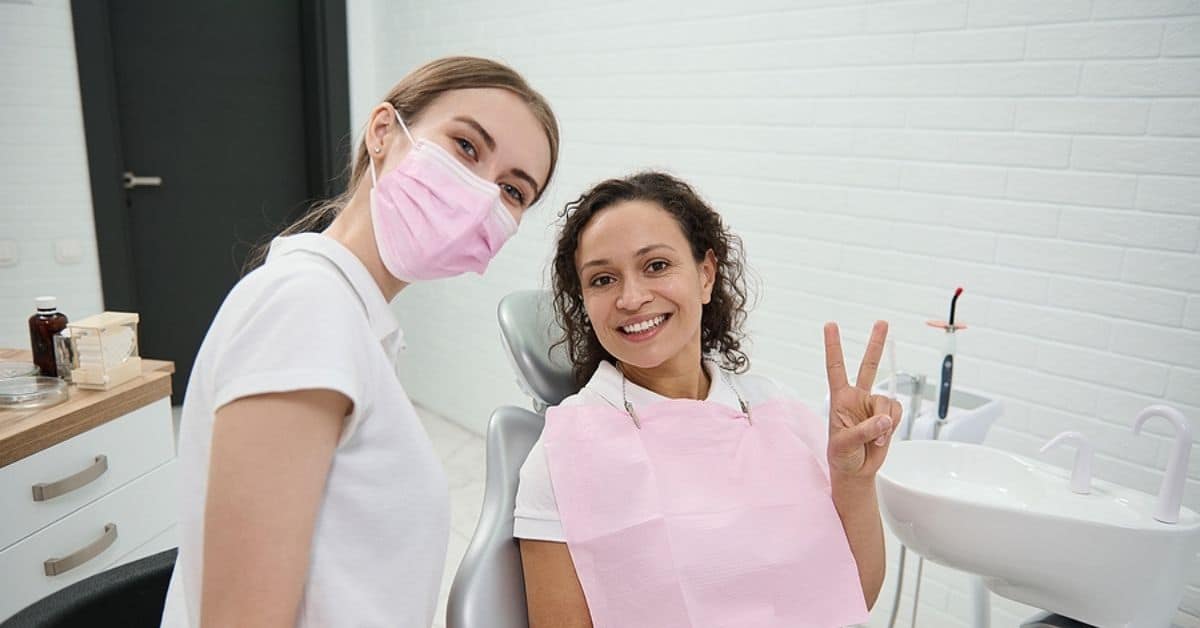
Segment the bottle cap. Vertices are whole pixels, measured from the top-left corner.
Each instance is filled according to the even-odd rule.
[[[56,297],[50,296],[42,296],[35,299],[36,308],[39,310],[54,310],[57,306],[57,301]]]

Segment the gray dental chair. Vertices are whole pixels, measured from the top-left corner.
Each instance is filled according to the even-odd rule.
[[[512,406],[504,406],[495,410],[490,418],[486,441],[486,481],[481,515],[466,553],[452,583],[447,607],[446,628],[528,628],[523,575],[518,545],[513,536],[513,512],[520,468],[543,429],[545,409],[577,391],[565,353],[558,347],[552,355],[550,347],[560,334],[552,313],[550,292],[542,291],[521,291],[506,296],[497,307],[502,340],[516,372],[518,384],[532,399],[536,412]]]

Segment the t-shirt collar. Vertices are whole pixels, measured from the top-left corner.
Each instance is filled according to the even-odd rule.
[[[601,361],[597,369],[585,387],[592,392],[598,394],[619,409],[623,407],[622,382],[623,374],[610,361]],[[704,401],[718,403],[736,410],[740,408],[740,403],[736,392],[722,374],[719,365],[713,360],[705,359],[702,363],[710,378],[708,394]],[[625,398],[635,406],[650,404],[667,400],[669,398],[627,380],[625,384]]]

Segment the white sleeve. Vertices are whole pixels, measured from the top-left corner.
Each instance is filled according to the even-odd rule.
[[[336,391],[353,403],[339,440],[339,447],[352,437],[364,413],[367,362],[363,345],[370,340],[359,320],[366,314],[349,285],[330,271],[314,264],[301,266],[286,274],[266,273],[244,279],[247,285],[233,291],[222,309],[232,318],[221,321],[222,328],[230,330],[223,339],[210,368],[214,411],[237,399],[259,394],[321,389]]]
[[[565,540],[542,441],[540,437],[534,445],[520,471],[514,511],[514,537],[535,540],[565,542]]]

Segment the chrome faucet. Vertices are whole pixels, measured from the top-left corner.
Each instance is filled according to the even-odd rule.
[[[1166,468],[1164,478],[1159,491],[1154,517],[1165,523],[1177,523],[1185,484],[1188,462],[1193,440],[1192,430],[1186,417],[1176,409],[1165,405],[1153,405],[1144,409],[1137,417],[1134,424],[1134,433],[1139,434],[1144,423],[1153,416],[1161,416],[1169,420],[1175,427],[1175,441]]]
[[[926,382],[926,376],[922,374],[920,375],[915,375],[905,372],[895,372],[892,377],[897,380],[904,378],[910,382],[912,389],[910,395],[908,407],[908,415],[909,419],[903,436],[903,440],[909,440],[916,419],[920,414],[923,399],[922,395]],[[903,415],[900,420],[903,424]]]

